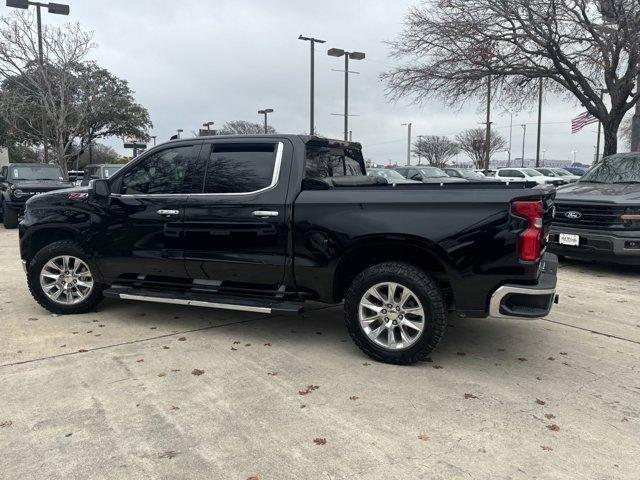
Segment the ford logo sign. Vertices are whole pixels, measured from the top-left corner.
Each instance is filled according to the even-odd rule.
[[[581,212],[575,211],[568,211],[564,214],[566,218],[575,220],[579,219],[583,216]]]

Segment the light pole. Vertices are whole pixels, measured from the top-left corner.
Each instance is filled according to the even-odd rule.
[[[345,56],[344,76],[344,115],[344,140],[348,142],[348,119],[349,115],[348,110],[348,79],[349,73],[358,73],[356,72],[349,72],[349,59],[357,60],[361,60],[365,58],[365,53],[361,52],[348,52],[344,50],[336,48],[330,48],[327,53],[330,56],[338,57]]]
[[[576,161],[577,150],[573,149],[575,150],[571,150],[571,153],[573,158],[573,162],[575,165]]]
[[[513,123],[513,115],[514,114],[510,113],[510,120],[509,139],[509,143],[508,156],[507,167],[510,167],[511,162],[512,150],[512,143]]]
[[[6,0],[6,6],[15,8],[28,9],[29,6],[36,6],[37,20],[38,46],[38,61],[42,77],[44,76],[44,66],[42,33],[41,16],[41,7],[47,7],[49,14],[69,15],[70,7],[67,5],[55,3],[48,3],[48,4],[23,0]],[[42,131],[44,154],[44,163],[48,163],[48,150],[47,139],[46,116],[44,107],[43,105],[42,114]]]
[[[324,43],[326,41],[311,37],[306,37],[301,34],[298,38],[299,40],[308,41],[310,42],[310,123],[309,134],[313,136],[315,132],[314,115],[314,88],[315,76],[314,72],[315,56],[315,43]]]
[[[153,145],[156,146],[156,140],[157,136],[155,135],[153,135],[149,138],[153,139]]]
[[[537,135],[536,160],[535,166],[538,167],[540,166],[540,154],[541,140],[542,110],[543,88],[543,81],[541,77],[539,80],[538,103],[538,112]]]
[[[273,112],[274,110],[270,108],[266,109],[258,110],[258,114],[260,114],[264,115],[264,133],[267,134],[268,132],[268,114]]]
[[[526,124],[522,124],[523,132],[522,150],[521,167],[522,168],[524,168],[524,164],[525,160],[524,155],[525,157],[525,147],[526,133],[526,129],[527,125]]]
[[[211,131],[210,130],[211,125],[214,125],[214,123],[213,121],[209,121],[204,123],[203,122],[203,126],[207,128],[207,131]]]
[[[183,129],[177,129],[177,138],[180,139],[181,137],[180,135],[183,131]]]
[[[402,126],[407,126],[408,135],[407,144],[407,163],[406,163],[409,167],[410,163],[410,159],[411,141],[411,133],[412,123],[403,123]]]
[[[417,147],[418,161],[418,165],[421,165],[421,158],[422,140],[425,135],[417,135]]]

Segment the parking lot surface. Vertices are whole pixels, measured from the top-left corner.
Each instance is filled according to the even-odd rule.
[[[16,231],[0,230],[0,339],[0,476],[4,479],[144,479],[148,478],[267,479],[455,479],[459,478],[524,479],[638,479],[640,460],[640,270],[572,262],[562,264],[559,275],[560,302],[546,320],[452,319],[444,340],[428,361],[409,367],[378,364],[363,355],[352,343],[343,324],[341,307],[310,305],[304,317],[282,317],[155,304],[105,300],[96,313],[72,316],[52,316],[31,299],[20,264]]]

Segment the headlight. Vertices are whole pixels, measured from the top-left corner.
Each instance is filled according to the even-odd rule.
[[[17,198],[21,198],[29,195],[30,194],[19,189],[13,189],[12,191],[12,195]]]

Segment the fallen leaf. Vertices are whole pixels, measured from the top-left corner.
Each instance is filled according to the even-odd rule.
[[[96,334],[93,336],[98,337],[102,336],[100,335],[102,334]]]
[[[552,425],[547,425],[546,427],[548,430],[556,432],[560,430],[560,428],[559,426],[555,424],[550,424]]]
[[[367,362],[365,362],[361,365],[366,366],[370,366],[371,364]]]
[[[553,449],[552,447],[543,445],[541,446],[542,450],[547,451],[552,451]]]
[[[94,331],[90,330],[85,333],[89,334],[93,332]]]
[[[177,410],[181,409],[177,406],[171,406],[171,408],[169,409],[173,410]]]
[[[155,327],[150,327],[151,330],[154,330],[158,328],[154,326]]]
[[[465,393],[464,396],[465,399],[476,399],[479,398],[475,395],[471,393]]]
[[[234,341],[233,343],[234,345],[242,343],[239,341]]]
[[[191,373],[193,374],[191,375],[199,376],[204,374],[205,372],[204,370],[198,369],[194,369]]]
[[[566,362],[562,362],[562,364],[566,366],[570,366],[570,364]]]
[[[171,459],[175,457],[178,453],[178,452],[170,450],[167,450],[160,454],[159,454],[158,458],[166,458]]]
[[[523,357],[519,357],[518,360],[522,362],[526,362],[527,360],[527,359]]]
[[[187,340],[186,337],[182,337],[178,338],[178,341],[185,341]]]
[[[237,348],[233,347],[231,347],[232,352],[233,351],[237,351]]]
[[[467,354],[464,352],[457,352],[456,355],[460,356],[464,356]]]
[[[325,438],[317,437],[319,438],[316,438],[312,441],[317,445],[325,445],[327,442]]]
[[[547,358],[548,360],[553,361],[555,360],[555,358],[551,356]]]
[[[567,355],[567,352],[559,352],[561,356],[562,355]]]
[[[546,413],[545,415],[544,413],[545,418],[550,419],[548,420],[553,419],[557,417],[555,415],[550,413]]]
[[[278,374],[278,372],[268,372],[267,374],[271,376],[277,376]]]
[[[264,343],[264,346],[270,346],[268,347],[272,346],[272,344],[267,342],[268,343]]]
[[[251,476],[246,479],[248,480],[259,480],[261,479],[257,476]]]
[[[80,333],[77,331],[73,331],[72,334],[75,334],[73,335]]]
[[[428,441],[429,437],[428,436],[424,434],[421,434],[416,437],[420,440],[424,441]]]
[[[72,433],[69,433],[65,434],[65,437],[69,437],[72,436]]]
[[[100,324],[99,323],[98,327],[102,328],[106,326],[104,324]]]
[[[300,407],[302,409],[306,408],[306,405],[305,404],[301,404]]]
[[[66,344],[64,344],[59,347],[60,348],[62,348],[66,347]]]
[[[359,397],[357,396],[352,396],[348,398],[353,401],[358,400]]]
[[[541,381],[542,379],[543,378],[539,376],[535,378],[537,379],[535,380]]]
[[[136,363],[140,363],[144,362],[144,359],[140,359],[136,360]]]
[[[164,349],[170,349],[170,347],[165,345],[166,346],[161,347]]]
[[[536,403],[539,405],[545,405],[546,403],[546,402],[540,399],[536,399]]]
[[[12,426],[12,421],[10,420],[5,420],[1,422],[0,423],[0,427],[2,427],[3,428]]]
[[[313,385],[308,385],[305,390],[301,390],[298,392],[300,396],[301,395],[305,395],[309,394],[315,390],[319,389],[319,386]]]
[[[85,349],[81,349],[77,351],[80,353],[85,353],[89,351]]]
[[[439,365],[433,365],[433,368],[436,369],[442,369],[445,368]]]
[[[33,318],[28,318],[29,321],[37,321],[38,319],[39,318],[35,318],[31,317]]]
[[[166,375],[166,373],[162,372],[158,374],[158,377],[165,377]]]
[[[251,343],[247,343],[243,346],[248,347],[252,346],[251,345]]]
[[[171,369],[171,372],[178,372],[182,370],[179,369]]]

